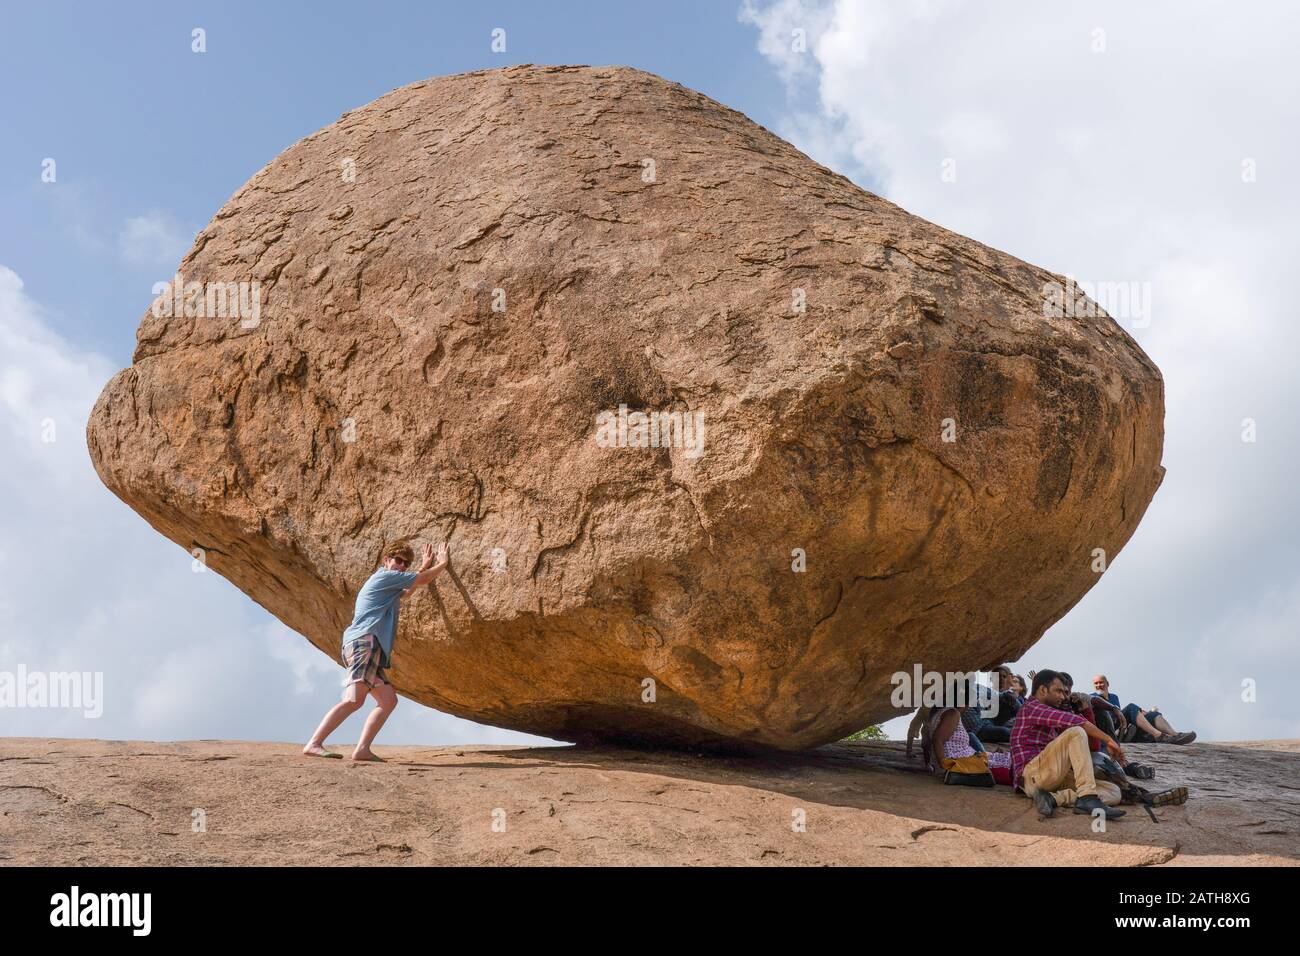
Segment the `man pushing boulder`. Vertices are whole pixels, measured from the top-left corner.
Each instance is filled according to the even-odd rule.
[[[353,622],[342,635],[342,657],[348,671],[344,683],[343,699],[328,712],[302,752],[307,756],[341,758],[341,754],[327,751],[323,745],[330,735],[349,716],[362,707],[367,691],[376,699],[376,708],[368,716],[351,758],[355,761],[382,762],[370,749],[373,740],[396,706],[398,696],[386,677],[397,627],[400,600],[436,578],[449,564],[447,544],[440,545],[436,555],[431,545],[424,545],[419,571],[408,571],[415,555],[409,545],[402,541],[391,544],[385,549],[381,567],[370,576],[357,595]]]

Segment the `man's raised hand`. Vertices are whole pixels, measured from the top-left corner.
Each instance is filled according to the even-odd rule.
[[[448,549],[445,543],[439,546],[436,553],[436,564],[434,550],[431,544],[426,543],[422,550],[422,557],[423,561],[415,579],[403,592],[404,596],[411,596],[419,588],[430,583],[440,572],[446,568],[448,561]]]

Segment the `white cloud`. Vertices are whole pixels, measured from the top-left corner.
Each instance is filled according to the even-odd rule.
[[[7,476],[26,471],[33,479],[12,490],[14,494],[30,494],[53,483],[56,488],[68,489],[85,458],[84,425],[98,394],[97,384],[106,381],[114,369],[104,357],[79,352],[50,330],[40,310],[24,293],[22,280],[11,270],[0,265],[0,429],[8,454]]]
[[[341,672],[339,667],[312,645],[277,620],[270,620],[262,629],[265,650],[271,659],[280,661],[287,665],[294,678],[292,689],[294,694],[302,695],[313,694],[331,679],[341,686]]]
[[[1166,480],[1129,545],[1094,589],[1028,653],[1024,668],[1057,666],[1080,676],[1106,669],[1122,696],[1165,705],[1177,726],[1191,726],[1210,738],[1300,736],[1300,698],[1286,691],[1300,680],[1300,656],[1291,644],[1300,615],[1300,511],[1292,491],[1300,465],[1300,387],[1291,369],[1300,341],[1288,279],[1300,251],[1300,186],[1288,167],[1300,144],[1300,73],[1293,66],[1294,14],[1286,5],[1252,8],[1249,15],[1226,17],[1209,4],[1103,2],[1072,8],[1033,2],[912,4],[835,0],[813,6],[788,1],[743,7],[741,18],[759,28],[758,47],[789,82],[789,115],[777,130],[806,152],[916,214],[1047,268],[1088,280],[1150,282],[1152,303],[1149,328],[1120,319],[1162,370],[1166,381]],[[780,44],[796,21],[819,25],[807,58],[794,66]],[[1259,679],[1258,703],[1242,705],[1240,680]],[[1241,442],[1241,419],[1258,419],[1258,443]],[[1244,159],[1256,162],[1258,182],[1242,182]],[[945,157],[956,160],[956,182],[940,176]],[[1105,52],[1094,52],[1097,27],[1105,31]]]
[[[174,268],[189,250],[196,232],[183,226],[170,215],[159,211],[151,211],[145,215],[126,219],[118,236],[119,251],[127,262],[137,265]]]
[[[773,62],[787,83],[810,75],[814,70],[813,47],[827,26],[829,13],[823,4],[807,0],[781,0],[768,4],[758,4],[750,0],[743,0],[739,13],[739,20],[759,27],[759,51]]]
[[[57,336],[15,272],[0,265],[0,494],[6,506],[0,534],[0,670],[103,672],[104,714],[94,720],[73,709],[20,708],[0,710],[5,735],[157,739],[217,738],[304,741],[341,692],[341,669],[215,573],[194,573],[189,554],[161,536],[99,483],[85,444],[85,423],[102,387],[116,369],[109,360]],[[380,735],[383,743],[525,743],[537,739],[460,720],[404,700]],[[337,739],[356,740],[365,712],[345,723]]]

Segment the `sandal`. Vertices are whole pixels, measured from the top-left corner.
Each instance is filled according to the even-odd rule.
[[[339,753],[324,751],[320,753],[311,753],[303,751],[303,755],[305,756],[321,758],[327,758],[342,759],[342,755]]]
[[[365,762],[388,762],[384,759],[372,754],[371,756],[363,758],[350,758],[352,762],[360,763]]]

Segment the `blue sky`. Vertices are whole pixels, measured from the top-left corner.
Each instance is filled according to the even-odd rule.
[[[1118,317],[1161,368],[1167,384],[1166,480],[1133,539],[1098,584],[1016,668],[1064,667],[1082,681],[1105,669],[1121,697],[1164,707],[1178,725],[1217,739],[1300,737],[1300,512],[1293,489],[1300,470],[1300,387],[1293,369],[1300,333],[1290,279],[1300,255],[1300,185],[1290,167],[1300,152],[1300,15],[1287,3],[1097,3],[1065,9],[1022,0],[990,5],[944,0],[757,0],[753,2],[622,4],[25,4],[8,7],[0,20],[0,415],[0,620],[0,670],[103,670],[107,706],[98,720],[54,709],[0,711],[0,733],[89,737],[303,739],[338,692],[339,668],[215,574],[193,574],[187,556],[105,490],[90,469],[83,436],[86,414],[108,377],[131,360],[136,324],[201,227],[248,178],[293,142],[392,89],[428,77],[526,62],[635,65],[701,91],[785,137],[810,155],[914,213],[1034,263],[1087,280],[1147,283],[1151,315]],[[404,702],[379,743],[524,742],[525,736],[466,723]],[[206,53],[191,52],[193,28],[206,30]],[[506,29],[506,53],[491,51],[494,27]],[[1242,420],[1255,421],[1259,439],[1243,443]],[[44,159],[56,161],[56,181],[41,181]],[[807,50],[792,49],[792,30],[806,31]],[[45,421],[57,423],[57,441],[40,440]],[[1245,680],[1257,683],[1257,699],[1241,699]]]
[[[754,45],[754,30],[738,22],[736,8],[729,3],[582,4],[557,17],[549,4],[531,3],[239,3],[23,4],[8,7],[0,35],[0,89],[7,91],[0,175],[0,260],[22,277],[29,294],[57,315],[61,332],[128,365],[135,325],[152,300],[151,284],[169,278],[167,262],[124,261],[118,241],[124,221],[155,215],[174,232],[190,238],[249,177],[292,143],[392,89],[429,77],[531,62],[630,65],[668,76],[746,113],[766,126],[783,102],[783,87]],[[56,159],[57,189],[43,188],[39,166],[46,156]],[[205,29],[207,53],[191,52],[191,30]],[[506,29],[506,52],[491,51],[491,30]]]

